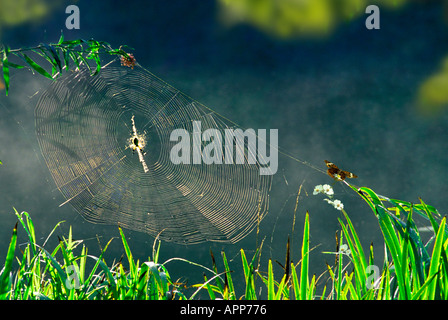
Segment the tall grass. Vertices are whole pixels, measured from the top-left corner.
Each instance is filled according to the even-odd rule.
[[[305,216],[300,261],[294,264],[290,259],[290,247],[289,238],[286,247],[286,260],[281,274],[274,274],[273,260],[268,260],[267,266],[261,266],[262,243],[252,257],[248,257],[243,249],[240,250],[241,266],[240,270],[232,270],[224,251],[220,254],[224,269],[219,270],[215,257],[211,251],[211,268],[180,258],[171,258],[163,263],[159,262],[160,241],[155,239],[152,258],[142,263],[135,260],[121,228],[119,232],[127,260],[127,267],[120,261],[109,267],[103,257],[109,245],[109,241],[98,257],[90,255],[82,241],[73,241],[71,228],[67,238],[61,239],[55,249],[49,253],[44,245],[37,244],[33,224],[29,214],[15,212],[19,220],[13,230],[3,269],[0,274],[0,299],[57,299],[61,300],[134,299],[194,299],[205,294],[210,299],[234,300],[238,299],[301,300],[323,299],[340,300],[448,299],[448,243],[446,217],[442,218],[436,209],[420,200],[419,204],[386,198],[365,187],[359,189],[352,187],[354,192],[364,199],[377,218],[384,240],[384,259],[378,263],[375,259],[372,245],[366,253],[347,212],[343,210],[339,221],[341,229],[333,266],[328,265],[326,274],[318,278],[309,271],[310,250],[310,228],[308,211]],[[205,272],[203,281],[190,287],[194,292],[188,296],[180,284],[172,281],[166,266],[173,260],[180,260],[201,267]],[[424,244],[413,218],[416,214],[423,217],[431,224],[433,235],[428,242]],[[20,257],[16,256],[17,234],[20,225],[28,237],[28,242]],[[244,278],[243,286],[235,286],[233,275],[239,272]],[[319,278],[329,279],[320,292],[316,292]],[[94,265],[87,271],[88,260]],[[239,287],[245,288],[242,292],[236,292]],[[81,247],[80,255],[75,253]]]
[[[446,299],[448,292],[448,268],[447,251],[448,242],[445,216],[440,221],[441,216],[435,208],[426,204],[420,199],[421,204],[414,204],[404,201],[391,199],[378,195],[370,189],[364,187],[359,189],[353,188],[367,203],[378,219],[379,225],[384,239],[385,255],[381,270],[374,262],[373,247],[370,246],[369,254],[366,256],[354,227],[347,213],[342,209],[344,219],[339,219],[342,230],[341,244],[344,238],[350,250],[349,258],[353,270],[349,272],[342,264],[342,258],[336,268],[336,272],[329,266],[329,272],[334,283],[331,298],[338,299],[390,300],[395,299],[406,300],[429,299]],[[425,245],[422,240],[419,231],[413,219],[413,214],[417,214],[425,218],[431,223],[434,235]]]
[[[17,223],[14,229],[6,258],[5,265],[1,272],[0,279],[0,299],[26,300],[31,299],[80,300],[115,299],[119,300],[136,299],[168,299],[172,296],[174,288],[167,271],[163,266],[157,263],[160,243],[153,252],[153,260],[142,263],[133,259],[132,254],[121,228],[119,229],[129,266],[129,270],[126,270],[121,261],[108,267],[103,257],[111,241],[109,241],[98,258],[89,254],[87,249],[83,244],[79,255],[75,254],[75,250],[83,241],[73,241],[71,228],[67,239],[59,239],[59,245],[51,252],[37,244],[32,221],[28,212],[16,213],[17,217],[28,237],[29,242],[23,251],[20,260],[17,256],[18,270],[13,270],[12,266],[15,255],[17,240]],[[88,259],[92,260],[94,264],[89,273],[86,268]]]

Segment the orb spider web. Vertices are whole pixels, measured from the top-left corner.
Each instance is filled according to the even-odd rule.
[[[87,68],[63,74],[47,88],[38,101],[35,111],[35,130],[43,157],[57,187],[65,199],[64,204],[68,203],[87,220],[94,223],[115,224],[169,241],[180,243],[199,243],[205,241],[238,242],[257,226],[268,210],[272,176],[260,174],[260,163],[231,165],[225,164],[173,164],[170,160],[170,150],[177,143],[170,141],[170,134],[175,129],[182,128],[192,133],[192,121],[201,121],[202,130],[213,128],[223,133],[225,129],[234,128],[234,124],[182,93],[137,64],[133,69],[121,66],[115,61],[103,68],[98,75],[92,76]]]

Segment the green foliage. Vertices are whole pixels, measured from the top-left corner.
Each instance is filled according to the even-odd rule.
[[[9,276],[11,272],[12,268],[12,263],[14,256],[17,240],[17,222],[14,228],[6,258],[5,265],[2,271],[0,278],[0,299],[4,299],[8,297],[8,293],[11,287],[11,280]]]
[[[89,69],[93,76],[101,71],[101,61],[100,54],[117,55],[127,60],[132,57],[124,50],[122,45],[119,49],[113,49],[109,43],[92,39],[88,40],[81,39],[73,40],[65,40],[62,33],[58,43],[41,44],[35,47],[29,47],[11,50],[6,44],[0,50],[3,80],[5,84],[6,95],[8,95],[10,84],[10,68],[21,69],[26,66],[47,78],[51,79],[55,79],[64,69],[69,70],[70,64],[74,64],[78,69],[82,63]],[[45,67],[36,62],[30,55],[31,54],[44,59],[48,62],[49,67]],[[22,64],[12,63],[9,58],[14,56],[25,62]],[[89,60],[93,61],[93,66],[87,61]]]
[[[84,300],[115,299],[119,300],[132,299],[168,299],[172,298],[174,286],[165,267],[157,263],[157,253],[153,261],[147,261],[140,265],[139,260],[135,261],[123,233],[119,228],[121,238],[129,265],[129,272],[123,265],[121,261],[109,267],[103,259],[104,254],[111,241],[105,247],[98,258],[87,253],[87,249],[83,244],[80,254],[75,254],[82,242],[73,240],[71,228],[67,239],[60,239],[57,247],[51,252],[36,243],[34,228],[32,221],[28,213],[24,212],[20,214],[16,212],[19,221],[26,233],[29,241],[23,252],[21,260],[17,257],[18,268],[14,273],[12,268],[17,240],[17,223],[14,229],[6,259],[5,265],[0,274],[0,299],[25,300],[51,299],[58,300]],[[88,258],[95,262],[89,273],[87,269],[87,262]],[[50,235],[54,232],[59,223]]]
[[[445,217],[438,222],[440,215],[434,207],[427,205],[421,200],[421,204],[414,204],[377,195],[369,188],[353,188],[368,204],[378,219],[385,243],[385,257],[382,263],[382,270],[374,264],[373,246],[371,244],[367,256],[352,222],[347,213],[342,209],[342,216],[339,220],[341,227],[341,235],[337,243],[339,250],[333,253],[336,257],[334,266],[327,266],[331,287],[330,292],[326,295],[327,286],[324,286],[323,291],[320,295],[316,294],[316,279],[314,275],[309,282],[308,258],[310,253],[309,240],[309,225],[308,212],[306,215],[302,242],[301,261],[295,266],[292,262],[281,278],[275,278],[272,261],[268,260],[267,275],[260,270],[260,266],[255,264],[259,257],[262,248],[258,248],[250,264],[243,250],[241,250],[241,256],[246,288],[244,294],[240,296],[235,293],[231,278],[232,272],[223,254],[225,282],[215,276],[216,285],[212,285],[209,279],[206,284],[197,284],[198,288],[206,288],[210,299],[233,299],[237,298],[251,300],[260,299],[258,288],[267,288],[267,299],[273,300],[288,299],[318,299],[349,300],[438,299],[448,299],[448,241]],[[434,231],[434,241],[431,254],[428,251],[431,243],[424,244],[412,216],[414,212],[430,221]],[[216,264],[212,258],[216,276],[217,274]],[[289,257],[289,241],[286,249]],[[261,284],[256,280],[261,280]]]
[[[447,251],[448,243],[445,217],[439,223],[435,220],[441,216],[435,208],[427,205],[421,200],[420,204],[413,204],[403,201],[391,199],[378,195],[370,189],[365,187],[358,189],[352,187],[368,204],[378,219],[385,243],[385,257],[381,274],[376,280],[370,273],[373,266],[373,250],[371,246],[368,261],[365,255],[359,239],[347,213],[343,211],[345,221],[339,219],[344,237],[350,249],[350,259],[353,266],[353,272],[341,275],[340,271],[337,277],[335,272],[330,272],[336,293],[333,297],[339,299],[446,299],[448,291],[448,268]],[[430,243],[424,244],[412,217],[414,212],[430,221],[434,231],[435,240],[431,255],[428,251]],[[337,268],[342,271],[342,265],[338,264]]]
[[[314,275],[309,282],[309,223],[308,212],[305,219],[304,231],[302,243],[302,254],[301,261],[296,265],[289,260],[289,240],[287,246],[287,260],[284,268],[284,272],[279,282],[275,279],[273,264],[270,258],[268,264],[267,274],[260,270],[259,262],[261,253],[261,247],[257,249],[249,264],[245,251],[242,249],[240,250],[242,266],[245,282],[245,293],[239,297],[235,291],[232,276],[233,272],[230,267],[224,252],[223,251],[222,256],[224,267],[224,280],[220,277],[213,254],[211,254],[214,272],[214,277],[209,280],[205,277],[206,282],[203,284],[198,284],[193,286],[202,289],[206,289],[210,299],[214,300],[218,298],[226,300],[244,299],[247,300],[256,300],[264,297],[259,293],[265,291],[257,289],[260,285],[266,287],[266,296],[268,300],[301,299],[305,299],[309,300],[315,298],[315,290],[316,280]],[[214,278],[216,285],[210,284]]]
[[[211,251],[212,269],[182,258],[172,258],[160,264],[158,260],[160,243],[156,238],[153,249],[153,259],[141,263],[135,260],[121,227],[119,233],[127,261],[127,267],[120,261],[109,267],[103,257],[111,241],[105,247],[98,258],[89,254],[82,241],[73,240],[71,228],[67,238],[60,239],[57,247],[51,252],[44,246],[59,224],[52,231],[43,245],[37,245],[33,223],[28,213],[16,213],[18,222],[14,228],[3,268],[0,274],[0,299],[54,299],[58,300],[135,299],[195,299],[202,291],[211,299],[235,300],[239,299],[302,300],[322,299],[345,300],[448,299],[448,243],[446,218],[442,218],[435,208],[420,201],[419,205],[380,196],[368,188],[354,189],[367,203],[376,216],[384,238],[385,256],[380,268],[375,265],[375,259],[372,245],[365,251],[348,214],[343,210],[340,218],[341,232],[337,239],[337,252],[327,253],[336,255],[334,266],[327,265],[328,281],[320,294],[315,293],[318,280],[314,274],[310,279],[309,261],[310,255],[310,228],[308,211],[305,216],[300,261],[296,264],[291,261],[289,238],[286,247],[286,260],[282,274],[275,274],[273,261],[269,258],[266,270],[260,266],[263,243],[249,259],[244,250],[240,250],[242,268],[236,271],[224,252],[220,253],[224,270],[219,271],[214,255]],[[204,282],[191,286],[196,291],[188,297],[180,289],[180,285],[172,281],[166,266],[172,261],[181,261],[205,269]],[[422,215],[431,225],[435,233],[429,243],[424,244],[413,219],[414,214]],[[25,230],[28,242],[20,257],[15,257],[18,224]],[[238,294],[234,278],[235,274],[244,275],[244,291]],[[93,266],[87,271],[87,260],[93,261]]]

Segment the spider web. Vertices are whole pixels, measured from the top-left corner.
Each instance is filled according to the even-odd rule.
[[[68,203],[72,206],[87,220],[94,223],[115,224],[178,243],[196,243],[207,241],[237,242],[248,234],[267,213],[272,175],[260,175],[260,164],[218,164],[173,164],[170,159],[170,150],[177,142],[169,141],[172,130],[182,128],[193,133],[193,121],[201,121],[201,131],[211,128],[218,129],[224,138],[224,130],[235,126],[210,109],[193,100],[138,65],[133,69],[120,66],[114,61],[95,76],[91,76],[88,69],[67,73],[59,77],[42,95],[35,109],[36,133],[43,157],[56,185]],[[128,144],[133,132],[133,116],[135,120],[135,127],[145,138],[145,146],[138,156]],[[148,166],[146,171],[142,161]]]

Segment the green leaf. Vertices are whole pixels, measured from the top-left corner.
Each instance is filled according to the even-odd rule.
[[[53,79],[51,75],[43,68],[35,62],[29,57],[24,53],[22,53],[23,57],[30,66],[36,71],[40,74],[50,79]]]
[[[276,300],[281,300],[282,294],[284,294],[288,292],[284,291],[286,283],[286,275],[283,275],[281,282],[278,285],[278,289],[276,294],[274,298]]]
[[[61,266],[53,256],[46,250],[42,247],[39,246],[40,248],[45,254],[46,259],[47,259],[55,270],[56,270],[59,277],[63,286],[67,289],[66,286],[67,275],[64,271]]]
[[[272,263],[271,259],[269,259],[268,266],[268,280],[267,278],[268,284],[267,282],[268,290],[268,300],[274,300],[275,295],[274,284],[274,279]]]
[[[78,57],[79,56],[72,51],[68,51],[68,54],[69,56],[75,64],[78,70],[80,67],[80,63]]]
[[[308,293],[307,300],[313,300],[315,297],[315,293],[316,281],[316,275],[314,274],[311,279],[309,288]]]
[[[433,281],[437,275],[438,274],[435,274],[430,277],[428,277],[424,284],[415,292],[414,292],[412,296],[412,300],[418,300],[423,298],[428,288],[433,282]]]
[[[215,300],[216,298],[216,296],[211,285],[210,284],[205,274],[203,274],[206,286],[207,291],[211,300]]]
[[[5,84],[5,89],[6,95],[8,95],[9,87],[9,83],[10,79],[9,74],[9,66],[8,59],[9,49],[6,45],[3,52],[2,64],[3,74],[3,76]]]
[[[63,54],[64,59],[64,63],[66,70],[69,70],[69,65],[70,59],[69,50],[68,50],[65,48],[61,48],[61,50]]]
[[[76,46],[81,44],[81,43],[85,42],[85,41],[81,39],[76,39],[78,40],[64,40],[63,42],[59,43],[57,43],[61,46],[65,46],[76,47]]]
[[[301,300],[305,300],[307,296],[307,292],[309,289],[309,280],[308,276],[309,260],[309,215],[308,211],[306,212],[305,221],[303,235],[302,248],[301,252],[302,256],[301,265],[301,269],[300,290],[301,288],[300,297]]]
[[[408,219],[406,223],[406,228],[404,233],[402,237],[401,256],[401,268],[402,268],[401,272],[403,275],[405,279],[409,279],[408,258],[408,247],[411,240],[410,241],[410,237],[411,225],[413,224],[412,219],[412,213],[413,211],[411,210],[408,216]],[[410,283],[410,281],[405,281],[404,284],[406,288],[406,292],[409,293],[411,292]]]
[[[99,55],[95,52],[94,54],[93,52],[87,56],[87,59],[91,59],[95,61],[96,65],[96,69],[94,73],[91,75],[95,75],[99,73],[101,69],[101,63]]]
[[[130,273],[132,277],[135,277],[136,271],[137,270],[135,262],[129,246],[127,242],[124,234],[120,226],[119,229],[119,230],[124,248],[128,259],[130,269]]]
[[[99,257],[91,256],[85,256],[88,257],[93,258],[96,262],[85,282],[86,286],[85,285],[85,290],[84,295],[88,289],[87,285],[94,285],[90,283],[94,278],[95,273],[98,267],[101,263],[103,263],[102,268],[106,275],[108,279],[110,284],[113,285],[115,284],[113,277],[110,272],[110,271],[107,267],[102,260],[102,258],[112,240],[111,238],[109,241],[101,252],[100,256]]]
[[[295,264],[291,262],[291,274],[293,286],[294,294],[296,300],[299,300],[300,298],[300,287],[298,278],[296,270],[296,267],[293,265]]]
[[[346,218],[353,240],[353,247],[350,248],[354,254],[355,263],[358,264],[360,273],[358,273],[362,282],[362,287],[363,291],[362,294],[365,294],[366,287],[365,286],[365,271],[367,267],[366,260],[363,248],[358,236],[352,223],[346,212],[343,210],[344,217]],[[347,241],[351,238],[347,232],[346,237]]]
[[[64,35],[62,29],[61,31],[61,35],[58,42],[59,45],[63,43],[64,41]]]
[[[13,63],[12,64],[9,60],[8,62],[8,66],[13,68],[20,69],[24,68],[24,66]]]
[[[88,69],[91,74],[93,74],[91,67],[84,56],[81,54],[80,54],[76,57],[79,58],[79,66],[82,63],[84,63]]]
[[[59,69],[61,73],[62,71],[62,65],[61,61],[59,57],[59,55],[55,48],[53,46],[44,44],[45,48],[50,52],[54,60],[51,61],[53,65],[57,66]]]
[[[246,294],[245,292],[246,299],[251,300],[253,300],[248,297],[253,297],[253,293],[252,291],[253,287],[252,283],[253,277],[253,273],[247,261],[247,259],[243,249],[240,250],[242,261],[243,269],[245,278],[246,288]]]
[[[236,299],[233,282],[232,280],[231,273],[232,272],[229,267],[228,262],[225,255],[224,251],[222,251],[222,255],[223,261],[225,268],[225,272],[226,270],[225,276],[228,293],[229,293],[228,300],[236,300]]]
[[[17,224],[16,222],[13,232],[8,250],[4,267],[0,276],[0,300],[3,300],[7,298],[10,290],[11,285],[10,274],[12,267],[17,240]]]
[[[216,283],[218,288],[222,295],[224,292],[224,285],[225,285],[223,281],[222,281],[220,277],[216,277]],[[212,261],[213,268],[214,274],[218,274],[218,269],[217,267],[215,258],[211,249],[210,247],[210,254]]]
[[[428,278],[431,278],[439,272],[441,258],[441,253],[443,246],[443,241],[444,239],[446,218],[444,217],[441,222],[440,227],[437,233],[436,240],[434,244]],[[432,281],[428,287],[426,293],[426,298],[430,300],[434,300],[435,296],[436,287],[437,281]]]
[[[157,290],[162,299],[164,299],[168,290],[168,283],[166,275],[164,272],[159,272],[158,267],[154,262],[144,262],[144,264],[150,271],[156,281],[157,286]]]

